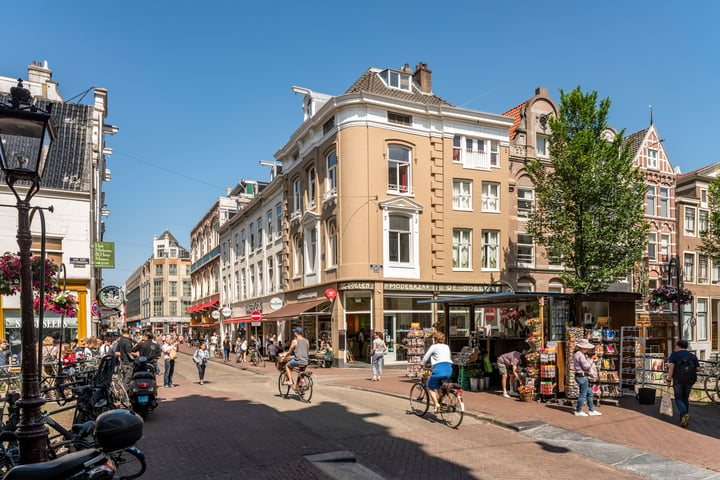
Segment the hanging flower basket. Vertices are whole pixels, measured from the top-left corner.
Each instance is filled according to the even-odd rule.
[[[19,256],[13,253],[6,252],[0,258],[0,294],[5,295],[14,295],[20,291],[21,281],[20,269],[21,269]],[[45,259],[45,274],[42,280],[46,292],[58,293],[55,279],[59,267],[48,259]],[[41,260],[39,255],[31,258],[32,264],[32,285],[34,290],[38,290],[41,284],[40,275]]]
[[[63,315],[67,317],[76,317],[78,306],[78,302],[76,297],[68,292],[61,292],[59,293],[51,293],[45,296],[43,303],[43,307],[44,311],[52,311],[59,315]],[[40,306],[40,297],[36,294],[34,298],[34,311],[38,314]]]
[[[679,290],[673,286],[667,285],[662,286],[650,291],[650,295],[648,301],[650,307],[655,308],[661,307],[663,305],[676,302],[680,305],[683,305],[689,303],[693,300],[693,294],[689,289],[683,288]]]

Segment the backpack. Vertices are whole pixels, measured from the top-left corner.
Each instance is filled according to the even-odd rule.
[[[691,353],[681,357],[675,364],[673,380],[680,385],[693,385],[697,380],[697,374],[695,365]]]

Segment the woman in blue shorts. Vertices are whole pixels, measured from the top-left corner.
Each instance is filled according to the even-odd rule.
[[[432,374],[429,379],[427,387],[429,392],[430,398],[434,403],[436,412],[440,410],[437,391],[443,379],[449,379],[452,375],[452,361],[450,347],[444,343],[445,339],[445,335],[440,332],[433,333],[433,344],[426,352],[422,360],[424,366],[430,359],[432,367]]]

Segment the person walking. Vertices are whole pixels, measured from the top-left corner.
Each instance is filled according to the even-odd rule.
[[[680,425],[686,428],[690,420],[689,409],[689,397],[693,386],[697,379],[697,373],[700,369],[700,365],[697,356],[687,350],[688,346],[688,340],[681,339],[676,342],[675,351],[670,355],[668,360],[667,387],[673,386],[675,401],[680,417]]]
[[[573,363],[576,383],[579,388],[579,395],[575,412],[575,416],[598,416],[603,414],[594,408],[593,399],[593,390],[589,383],[589,373],[594,363],[598,361],[598,356],[594,355],[588,359],[588,353],[596,347],[586,339],[582,339],[576,343],[576,351],[573,356]],[[583,405],[587,400],[588,413],[583,412]]]
[[[12,355],[11,351],[8,346],[8,341],[1,337],[0,342],[0,373],[7,374],[11,365]]]
[[[372,370],[372,377],[371,381],[380,381],[381,379],[384,360],[384,355],[387,350],[387,347],[382,338],[381,332],[374,332],[374,339],[372,343],[372,354],[371,358]]]
[[[165,339],[162,349],[164,361],[164,387],[169,388],[175,387],[174,386],[172,379],[174,372],[175,360],[177,356],[177,350],[178,346],[177,342],[174,342],[169,334]]]
[[[243,338],[239,336],[236,339],[235,345],[236,359],[236,363],[240,363],[242,358],[242,350]]]
[[[231,348],[230,338],[229,334],[225,336],[225,337],[222,344],[223,350],[223,354],[224,362],[228,362]]]
[[[210,357],[207,347],[203,342],[193,355],[193,361],[195,362],[198,372],[200,385],[204,385],[204,379],[206,367],[207,362]]]

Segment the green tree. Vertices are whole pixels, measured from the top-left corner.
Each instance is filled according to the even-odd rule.
[[[715,260],[720,259],[720,176],[708,185],[709,203],[710,210],[708,222],[708,230],[701,232],[702,238],[702,243],[697,250]]]
[[[603,138],[611,101],[606,98],[599,102],[597,92],[584,94],[579,87],[568,93],[561,90],[561,101],[558,118],[550,117],[549,122],[552,132],[549,143],[550,161],[530,160],[526,167],[535,187],[536,207],[529,220],[528,229],[538,244],[545,246],[554,259],[558,259],[566,267],[563,278],[574,291],[602,291],[610,284],[630,274],[636,262],[641,259],[646,245],[648,225],[644,218],[643,200],[646,190],[643,174],[633,164],[627,146],[623,145],[623,131],[612,139]]]

